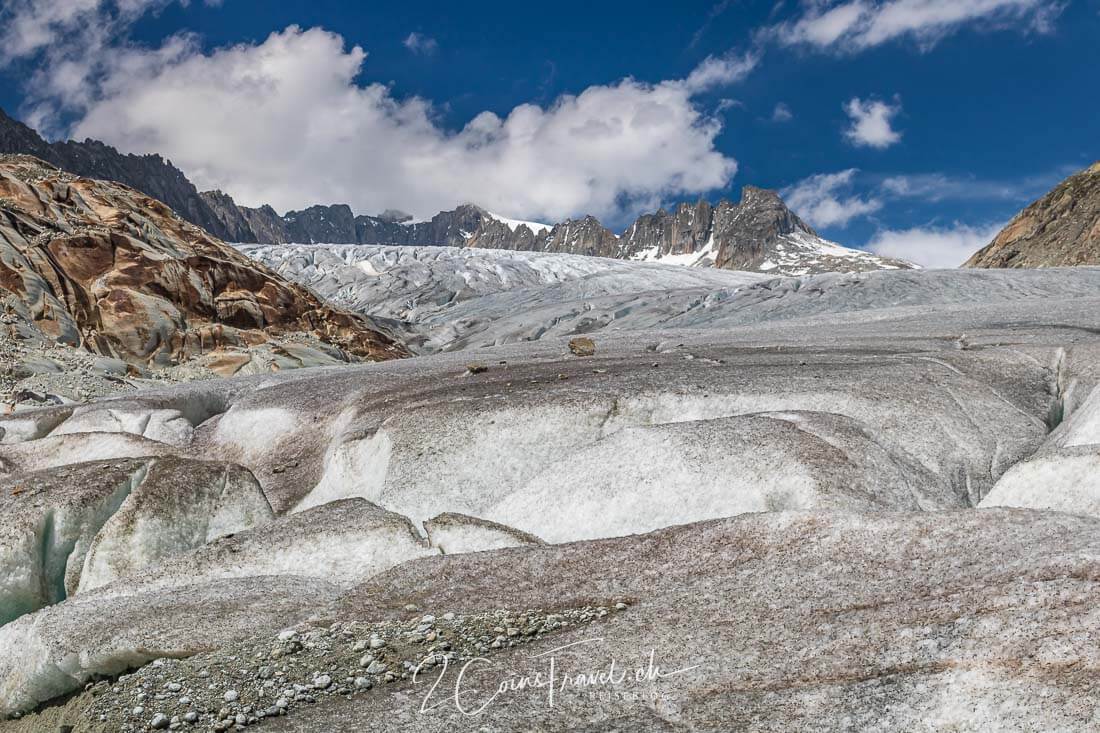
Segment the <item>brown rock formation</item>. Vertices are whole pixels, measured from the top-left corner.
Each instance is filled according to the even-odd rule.
[[[122,184],[76,177],[29,156],[0,156],[0,299],[27,339],[33,330],[56,341],[136,363],[163,366],[178,364],[222,347],[246,348],[283,339],[304,339],[351,359],[379,360],[403,356],[406,352],[362,317],[330,307],[311,291],[285,280],[177,216],[166,205]]]
[[[991,243],[973,255],[963,266],[986,268],[1027,268],[1090,265],[1100,265],[1100,161],[1089,168],[1065,180],[1049,193],[1023,210],[1003,229]]]

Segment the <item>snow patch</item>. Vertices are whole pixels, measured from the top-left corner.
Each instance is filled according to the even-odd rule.
[[[527,226],[533,233],[538,234],[549,231],[553,228],[553,225],[543,223],[507,218],[491,212],[486,212],[491,218],[505,224],[513,232],[521,226]]]
[[[297,415],[292,411],[282,408],[270,408],[252,409],[235,407],[220,416],[214,435],[214,442],[232,446],[241,456],[243,462],[253,465],[268,454],[274,444],[280,439],[293,436],[300,426]]]

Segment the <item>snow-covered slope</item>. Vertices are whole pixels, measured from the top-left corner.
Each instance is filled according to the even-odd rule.
[[[772,255],[758,267],[761,272],[792,276],[797,276],[830,272],[843,272],[855,269],[868,270],[901,270],[903,265],[895,260],[879,257],[869,252],[845,247],[810,233],[797,231],[779,236]],[[853,267],[857,262],[861,267]]]
[[[790,276],[799,276],[832,272],[840,272],[905,269],[912,265],[881,257],[867,251],[845,247],[825,239],[815,234],[798,230],[779,235],[767,255],[755,268],[765,275]],[[680,254],[662,254],[658,247],[650,247],[633,254],[630,259],[636,261],[696,267],[712,267],[718,256],[719,249],[713,235],[699,251]]]
[[[363,245],[240,245],[241,250],[288,278],[305,284],[339,305],[376,318],[393,320],[415,352],[428,353],[607,330],[643,330],[660,327],[712,328],[785,321],[794,329],[799,319],[826,318],[841,323],[858,323],[845,315],[856,312],[872,314],[878,320],[906,316],[913,309],[948,306],[996,308],[1003,303],[1090,296],[1100,291],[1100,268],[1084,268],[1061,271],[990,271],[887,269],[793,277],[777,277],[705,267],[690,267],[571,255],[464,248]],[[850,250],[803,242],[790,245],[812,247],[817,257],[854,258]]]
[[[1100,526],[1097,497],[1100,269],[1025,271],[891,271],[768,279],[698,268],[448,251],[423,261],[407,250],[343,256],[316,246],[290,255],[309,267],[333,257],[364,297],[363,278],[381,282],[379,307],[480,335],[469,350],[373,364],[204,381],[27,415],[0,415],[0,536],[25,537],[18,552],[47,562],[39,579],[78,565],[82,537],[97,534],[128,485],[128,463],[102,476],[87,494],[70,491],[76,463],[133,455],[203,461],[253,475],[277,519],[193,550],[179,545],[102,588],[30,598],[38,579],[25,577],[6,603],[12,615],[52,604],[0,626],[0,715],[29,711],[44,700],[73,691],[77,697],[14,723],[13,731],[56,730],[58,709],[99,730],[159,729],[193,712],[201,728],[226,727],[218,718],[275,710],[271,730],[327,731],[391,720],[393,730],[456,730],[469,723],[442,706],[411,715],[433,680],[401,678],[434,649],[490,659],[498,670],[539,664],[518,643],[542,653],[576,642],[604,641],[567,658],[574,673],[649,649],[654,642],[668,664],[699,671],[654,682],[653,691],[678,705],[675,718],[698,730],[997,729],[1088,729],[1100,697],[1098,541]],[[615,699],[564,695],[552,711],[532,699],[507,696],[481,720],[500,731],[590,726],[593,720],[638,730],[667,729],[666,708]],[[185,466],[148,496],[177,518],[205,502]],[[380,506],[400,543],[357,512],[335,512],[337,501]],[[596,354],[575,356],[555,328],[589,330]],[[599,628],[536,621],[526,611],[576,612]],[[409,529],[424,522],[439,556]],[[1027,509],[976,509],[984,499]],[[468,622],[478,612],[494,615],[487,628]],[[509,341],[487,350],[475,346],[489,336]],[[656,281],[668,289],[616,293]],[[145,664],[136,675],[98,683]],[[101,551],[126,554],[122,541]],[[9,558],[0,572],[26,565]]]
[[[542,337],[595,331],[610,326],[618,328],[643,327],[682,312],[714,291],[728,291],[764,279],[761,275],[708,268],[692,268],[574,255],[471,248],[362,245],[238,245],[241,250],[289,278],[309,286],[334,302],[372,317],[403,322],[405,341],[419,353],[538,339]]]
[[[507,225],[513,232],[521,226],[525,226],[530,229],[533,233],[538,234],[548,231],[553,228],[553,225],[543,223],[521,220],[507,218],[491,212],[487,212],[490,217]]]

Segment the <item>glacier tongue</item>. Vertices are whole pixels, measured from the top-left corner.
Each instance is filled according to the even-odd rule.
[[[143,681],[171,684],[163,664],[117,682],[122,699],[93,681],[165,657],[201,656],[172,668],[210,728],[222,706],[233,716],[273,706],[260,668],[275,667],[319,702],[269,726],[321,730],[385,719],[405,729],[402,700],[421,699],[401,660],[425,656],[446,628],[425,618],[499,617],[501,627],[441,640],[512,669],[533,666],[515,638],[539,652],[588,637],[592,626],[525,627],[527,610],[567,608],[599,626],[600,652],[570,651],[562,660],[607,662],[655,644],[673,665],[706,665],[702,673],[653,686],[675,709],[592,699],[563,701],[553,720],[659,726],[671,721],[732,731],[753,720],[778,730],[864,728],[917,729],[926,722],[983,731],[1052,714],[1066,730],[1088,726],[1096,694],[1099,587],[1090,568],[1098,527],[1095,471],[1100,375],[1100,270],[993,272],[901,271],[781,278],[643,263],[476,252],[323,247],[282,249],[272,254],[420,341],[425,356],[381,364],[300,370],[167,387],[60,409],[0,416],[1,536],[0,569],[10,577],[10,622],[0,628],[0,713],[22,711],[93,682],[72,704],[96,706],[112,729],[188,712],[175,695],[154,699],[146,720],[120,704]],[[548,727],[554,721],[528,698],[518,696],[485,719],[504,730]],[[135,489],[124,478],[63,484],[93,459],[149,468]],[[394,634],[362,667],[356,627],[381,623]],[[292,639],[317,645],[302,659],[260,663]],[[457,714],[439,707],[414,722],[454,730]],[[36,569],[47,515],[54,519],[49,569]],[[24,492],[42,473],[52,479],[48,491]],[[51,725],[51,706],[26,724]],[[63,566],[67,593],[50,596]],[[326,648],[341,666],[319,669]]]

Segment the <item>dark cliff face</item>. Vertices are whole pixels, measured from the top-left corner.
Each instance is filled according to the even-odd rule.
[[[648,252],[661,256],[693,253],[702,250],[708,241],[712,221],[713,209],[707,201],[701,200],[694,204],[680,203],[672,214],[662,209],[655,213],[642,215],[622,234],[622,249],[630,256]]]
[[[985,268],[1023,268],[1092,265],[1100,265],[1100,161],[1089,168],[1065,180],[1049,193],[1023,210],[1003,229],[991,243],[973,255],[963,266]]]
[[[225,232],[225,238],[229,241],[248,243],[256,243],[258,240],[251,224],[245,215],[244,208],[237,206],[231,197],[219,190],[202,192],[199,194],[203,200],[222,224]]]
[[[253,235],[258,243],[288,243],[290,240],[285,221],[270,205],[265,205],[258,208],[238,207],[242,215],[247,222]]]
[[[741,202],[735,206],[724,201],[725,206],[720,206],[715,218],[714,237],[719,246],[716,255],[716,266],[726,269],[745,270],[756,270],[768,259],[781,236],[799,232],[814,238],[818,237],[817,233],[789,210],[776,192],[750,186],[743,187]]]
[[[300,243],[352,243],[356,241],[356,226],[355,217],[350,207],[344,203],[340,205],[324,206],[315,205],[301,211],[290,211],[283,217],[290,241]]]
[[[233,236],[223,222],[184,174],[159,155],[136,155],[119,153],[116,149],[97,141],[48,143],[33,130],[13,119],[0,110],[0,153],[32,155],[77,175],[90,178],[116,181],[132,187],[165,203],[182,217],[221,238],[233,240]]]

